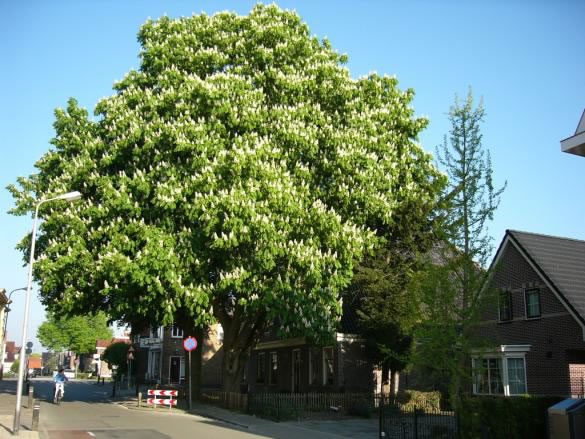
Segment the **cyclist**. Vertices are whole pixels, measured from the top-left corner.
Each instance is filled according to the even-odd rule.
[[[67,377],[66,377],[64,373],[64,369],[63,368],[59,370],[59,372],[55,375],[54,379],[55,385],[54,400],[55,403],[57,399],[57,393],[60,389],[61,395],[61,399],[64,395],[64,382],[69,381]]]

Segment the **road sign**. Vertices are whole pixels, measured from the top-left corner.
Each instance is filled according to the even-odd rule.
[[[130,351],[128,351],[127,355],[127,359],[129,360],[133,360],[134,358],[134,354]]]
[[[177,396],[179,391],[175,390],[155,390],[149,389],[148,391],[148,395],[153,396]]]
[[[148,404],[161,405],[176,406],[178,400],[174,399],[164,399],[150,398],[147,400]]]
[[[189,337],[184,340],[183,345],[185,350],[190,352],[191,351],[197,348],[197,340],[193,337]]]
[[[28,341],[26,345],[27,347],[28,348],[32,348],[33,346],[33,342],[29,341],[29,343]]]
[[[131,344],[128,349],[128,352],[134,352],[135,350],[133,346]]]

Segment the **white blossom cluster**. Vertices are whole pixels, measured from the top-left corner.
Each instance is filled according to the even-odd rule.
[[[230,13],[148,21],[140,30],[142,66],[115,84],[116,93],[97,102],[95,122],[72,101],[67,109],[57,111],[55,147],[37,165],[40,171],[33,179],[38,193],[47,194],[80,189],[85,200],[69,206],[59,203],[44,212],[44,240],[37,270],[45,302],[59,300],[65,309],[100,308],[121,319],[147,315],[154,321],[172,322],[176,309],[188,307],[200,323],[213,320],[212,303],[235,299],[250,317],[260,312],[283,323],[283,332],[318,336],[332,331],[341,316],[340,290],[350,281],[354,263],[377,244],[376,224],[392,224],[398,203],[429,199],[429,188],[439,175],[414,139],[427,122],[413,117],[411,91],[399,91],[396,79],[372,74],[354,81],[343,64],[346,57],[333,51],[328,42],[315,39],[296,14],[271,6],[257,5],[247,17]]]

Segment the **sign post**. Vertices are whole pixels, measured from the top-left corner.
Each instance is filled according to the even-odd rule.
[[[187,337],[183,343],[184,349],[188,352],[189,356],[188,360],[189,364],[188,372],[189,374],[189,410],[193,409],[192,408],[192,390],[191,357],[191,351],[197,348],[197,340],[193,337]]]
[[[127,388],[130,389],[131,373],[131,368],[132,362],[130,361],[134,359],[134,349],[132,345],[130,345],[127,352]]]

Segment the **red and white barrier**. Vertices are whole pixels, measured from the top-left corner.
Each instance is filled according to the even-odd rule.
[[[172,398],[176,398],[178,394],[178,390],[161,390],[150,389],[146,392],[150,396],[154,396],[154,398],[148,398],[146,404],[156,406],[158,405],[169,406],[169,409],[177,405],[177,400]],[[170,397],[167,399],[157,398],[158,396],[163,397]]]
[[[175,398],[178,394],[178,390],[148,390],[148,395],[153,396],[171,396],[169,397],[175,396]]]
[[[178,400],[174,399],[165,399],[149,398],[148,400],[148,404],[159,405],[163,405],[176,406]]]

